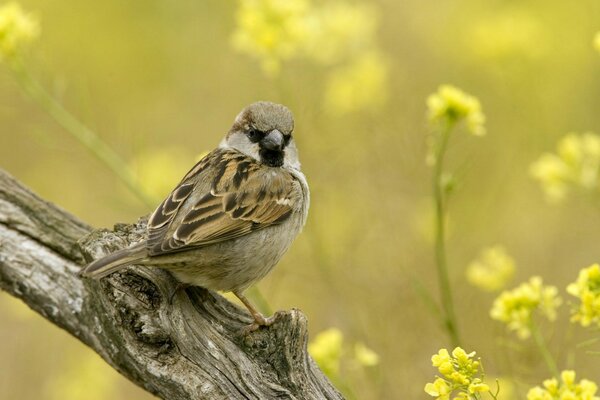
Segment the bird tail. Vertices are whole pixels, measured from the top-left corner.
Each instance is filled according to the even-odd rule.
[[[79,276],[90,277],[90,278],[99,279],[108,275],[137,261],[139,261],[147,257],[147,252],[145,243],[141,243],[131,247],[117,251],[108,255],[89,264],[79,272]]]

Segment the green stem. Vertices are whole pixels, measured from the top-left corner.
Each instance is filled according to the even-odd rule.
[[[451,120],[442,132],[440,139],[435,151],[435,163],[433,177],[433,185],[435,208],[435,255],[440,295],[442,305],[445,315],[444,326],[449,336],[453,346],[459,346],[460,342],[450,282],[446,257],[445,240],[446,235],[445,230],[445,214],[446,208],[443,183],[442,180],[443,164],[449,137],[454,124]]]
[[[536,323],[532,321],[531,326],[531,330],[533,338],[551,374],[555,377],[559,377],[559,372],[555,361],[551,353],[548,348],[547,344]]]
[[[12,60],[11,67],[17,82],[26,94],[39,105],[61,126],[73,137],[119,177],[119,178],[146,206],[156,206],[156,201],[142,187],[127,163],[107,144],[94,132],[78,120],[70,113],[51,95],[36,81],[32,78],[19,60]]]

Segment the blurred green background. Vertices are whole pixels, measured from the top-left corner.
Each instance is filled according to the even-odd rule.
[[[415,278],[437,295],[432,246],[431,170],[425,163],[427,126],[425,100],[440,84],[451,83],[478,97],[487,118],[487,137],[476,139],[462,130],[453,135],[447,168],[457,172],[458,184],[450,205],[448,254],[464,348],[483,357],[487,373],[494,377],[519,377],[513,381],[519,391],[548,376],[530,342],[514,342],[488,314],[494,296],[472,287],[465,281],[464,269],[486,245],[502,244],[517,262],[515,284],[537,274],[563,290],[580,269],[600,260],[598,202],[575,196],[559,205],[550,205],[528,173],[530,164],[569,131],[600,131],[600,56],[591,43],[600,26],[600,2],[592,0],[485,1],[347,1],[351,6],[366,7],[373,37],[356,51],[375,55],[360,72],[343,74],[360,54],[320,62],[300,54],[280,63],[279,68],[262,64],[232,43],[240,3],[233,1],[116,1],[21,0],[21,5],[39,18],[42,32],[26,58],[27,67],[65,106],[125,157],[152,195],[163,197],[202,153],[215,147],[241,108],[258,99],[286,103],[296,115],[296,137],[304,170],[311,187],[311,209],[306,229],[276,269],[258,286],[274,309],[300,308],[308,316],[312,335],[333,326],[344,334],[341,377],[358,399],[427,399],[422,386],[435,375],[429,356],[450,343],[412,286]],[[117,222],[131,222],[153,210],[135,198],[118,179],[21,93],[7,67],[0,64],[0,165],[42,196],[96,227],[110,227]],[[69,335],[50,324],[4,293],[0,293],[0,399],[146,399],[152,397],[123,379]],[[566,348],[594,335],[581,329],[569,329],[565,306],[557,323],[544,325],[561,367],[575,364],[579,375],[598,381],[600,357],[579,352],[576,359],[566,357]],[[380,355],[379,365],[363,369],[351,362],[352,344],[361,341]],[[336,87],[335,77],[359,80],[357,88]],[[335,91],[350,104],[337,104]]]

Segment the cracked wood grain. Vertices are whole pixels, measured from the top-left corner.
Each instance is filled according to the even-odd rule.
[[[118,224],[113,231],[95,230],[64,211],[38,197],[5,172],[0,169],[0,288],[19,298],[48,320],[64,329],[98,353],[113,367],[133,382],[162,399],[174,400],[195,399],[343,399],[341,394],[331,384],[307,353],[308,334],[306,317],[298,310],[279,312],[275,324],[244,336],[239,334],[241,328],[253,321],[245,311],[213,292],[197,287],[177,291],[177,284],[168,273],[158,269],[129,267],[100,281],[82,280],[76,276],[77,271],[88,262],[139,240],[143,234],[146,223],[143,219],[132,225]]]

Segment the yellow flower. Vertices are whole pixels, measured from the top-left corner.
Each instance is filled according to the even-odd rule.
[[[386,102],[388,95],[388,64],[381,54],[377,52],[369,52],[361,55],[350,64],[337,68],[330,74],[325,91],[325,104],[330,111],[336,114],[343,114],[364,109],[375,109]]]
[[[237,28],[232,37],[234,47],[240,51],[258,58],[261,62],[264,71],[269,74],[275,74],[279,71],[281,62],[292,58],[298,54],[302,49],[308,36],[306,31],[307,27],[306,20],[309,10],[309,0],[240,0],[240,6],[236,15]]]
[[[600,186],[600,136],[593,133],[589,132],[581,134],[569,133],[558,142],[556,154],[550,153],[543,154],[538,160],[531,165],[530,170],[531,176],[540,182],[548,200],[553,201],[562,201],[573,187],[588,191],[598,190]]]
[[[600,267],[597,263],[580,271],[576,282],[572,283],[567,286],[567,292],[572,295],[579,298],[580,303],[579,307],[572,312],[572,322],[578,321],[582,326],[586,327],[592,324],[600,325]]]
[[[366,367],[370,367],[375,366],[379,364],[379,355],[365,345],[361,342],[357,342],[354,347],[355,358],[358,363]]]
[[[23,46],[36,38],[39,33],[39,26],[36,20],[29,14],[25,13],[19,4],[14,2],[10,2],[0,7],[0,60],[12,58],[21,50]]]
[[[470,394],[480,393],[489,391],[489,386],[483,382],[480,361],[474,359],[475,352],[468,353],[460,347],[456,347],[450,355],[447,349],[441,349],[431,358],[433,366],[438,368],[439,373],[444,377],[437,377],[433,383],[427,383],[424,389],[427,394],[438,399],[448,399],[453,392],[457,392],[455,399],[471,399]]]
[[[594,47],[599,53],[600,51],[600,31],[595,34],[593,42]]]
[[[452,391],[452,386],[447,382],[441,378],[437,378],[433,383],[427,383],[425,386],[424,391],[431,396],[439,400],[445,400],[449,399],[449,396]]]
[[[437,92],[429,96],[427,100],[428,116],[431,122],[438,124],[445,124],[458,122],[464,119],[466,122],[468,130],[474,135],[481,136],[485,134],[485,130],[484,125],[485,121],[485,117],[481,110],[481,106],[478,99],[451,85],[443,85],[439,87]]]
[[[340,363],[340,359],[342,354],[343,336],[341,330],[334,328],[330,328],[318,334],[314,340],[308,345],[308,351],[315,361],[327,376],[334,378],[339,375]]]
[[[470,393],[474,393],[489,392],[490,390],[489,386],[487,384],[483,383],[481,379],[479,378],[475,378],[469,385],[468,390]]]
[[[552,286],[544,286],[541,277],[536,276],[512,290],[503,292],[494,302],[489,315],[494,319],[506,323],[509,330],[515,331],[520,339],[527,339],[531,334],[531,326],[533,313],[537,310],[543,315],[550,320],[556,319],[556,310],[562,301],[558,295],[558,291],[556,287]]]
[[[570,370],[566,370],[561,372],[561,381],[560,383],[554,378],[543,381],[543,387],[537,386],[529,390],[527,396],[527,400],[600,400],[600,397],[596,396],[597,386],[594,382],[584,379],[577,383],[575,381],[576,373]]]
[[[506,252],[502,246],[494,246],[483,250],[478,259],[470,263],[466,271],[467,280],[476,287],[490,292],[502,289],[513,277],[515,269],[515,265],[514,261]]]

